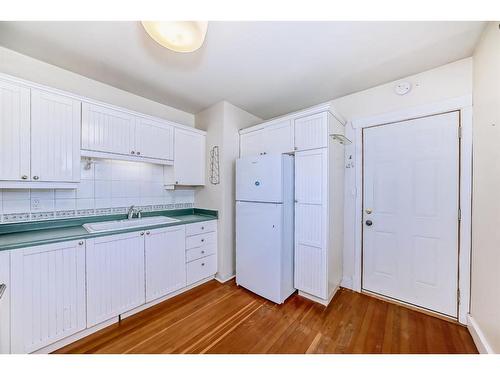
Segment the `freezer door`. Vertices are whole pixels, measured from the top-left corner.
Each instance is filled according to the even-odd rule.
[[[282,240],[281,234],[282,218],[282,204],[237,202],[236,207],[236,280],[237,284],[255,293],[276,303],[282,303],[281,282],[281,262]]]
[[[241,201],[264,202],[282,202],[282,155],[278,154],[241,158],[236,160],[236,200]]]

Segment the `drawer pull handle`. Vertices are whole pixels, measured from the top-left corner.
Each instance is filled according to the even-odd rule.
[[[6,284],[1,284],[0,287],[0,299],[2,298],[4,293],[6,289]]]

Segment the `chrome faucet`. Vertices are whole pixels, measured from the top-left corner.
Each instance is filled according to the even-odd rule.
[[[128,213],[128,218],[129,220],[133,218],[135,213],[137,212],[134,205],[133,205],[129,208]]]

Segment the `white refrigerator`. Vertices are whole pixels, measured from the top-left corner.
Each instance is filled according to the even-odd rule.
[[[241,158],[236,161],[236,284],[241,286],[267,299],[279,304],[284,302],[295,290],[293,286],[294,200],[294,159],[291,155],[269,154],[269,155]]]

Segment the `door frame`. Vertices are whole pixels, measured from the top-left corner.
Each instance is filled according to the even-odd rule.
[[[461,131],[460,147],[459,196],[459,205],[461,212],[461,218],[459,226],[459,247],[458,284],[460,292],[458,303],[458,321],[463,324],[467,324],[467,317],[470,307],[470,275],[471,253],[471,220],[472,184],[472,94],[430,104],[372,116],[351,119],[354,160],[355,188],[354,268],[354,273],[352,281],[352,289],[361,293],[362,287],[362,234],[363,154],[363,145],[362,130],[365,128],[393,123],[455,111],[459,111]]]

